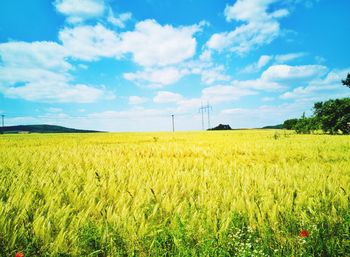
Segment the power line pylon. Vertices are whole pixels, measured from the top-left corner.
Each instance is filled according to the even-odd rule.
[[[199,109],[200,114],[201,112],[202,120],[202,130],[204,130],[204,112],[207,112],[208,126],[208,130],[210,127],[210,111],[212,111],[212,107],[213,106],[209,105],[209,101],[204,107],[202,103],[200,108]]]

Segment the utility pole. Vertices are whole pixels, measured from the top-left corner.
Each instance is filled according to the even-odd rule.
[[[174,114],[170,115],[172,116],[172,126],[173,132],[175,132],[174,119]]]
[[[209,101],[204,107],[202,103],[200,108],[199,109],[200,114],[201,112],[202,118],[202,130],[204,130],[204,112],[207,112],[208,118],[208,130],[210,127],[210,111],[212,110],[212,106],[209,105]]]

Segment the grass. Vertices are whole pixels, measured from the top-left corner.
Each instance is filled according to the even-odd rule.
[[[23,251],[26,256],[259,256],[350,256],[350,215],[349,211],[350,183],[350,141],[348,136],[298,135],[281,131],[238,131],[163,133],[56,134],[0,135],[0,257],[14,256],[16,252]],[[301,229],[310,232],[308,237],[299,237]]]

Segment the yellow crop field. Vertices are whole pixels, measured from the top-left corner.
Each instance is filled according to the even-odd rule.
[[[0,135],[0,256],[15,256],[16,252],[23,252],[24,256],[286,256],[350,256],[350,205],[350,138],[346,136],[312,135],[297,135],[291,132],[264,130],[248,130],[246,131],[154,133],[42,134],[16,135]]]

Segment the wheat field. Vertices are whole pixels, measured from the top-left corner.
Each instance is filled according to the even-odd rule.
[[[297,135],[291,132],[266,130],[249,130],[245,131],[153,133],[42,134],[16,135],[0,135],[0,257],[14,256],[19,250],[26,256],[222,256],[350,256],[350,215],[349,211],[350,183],[350,138],[346,136],[308,135]]]

